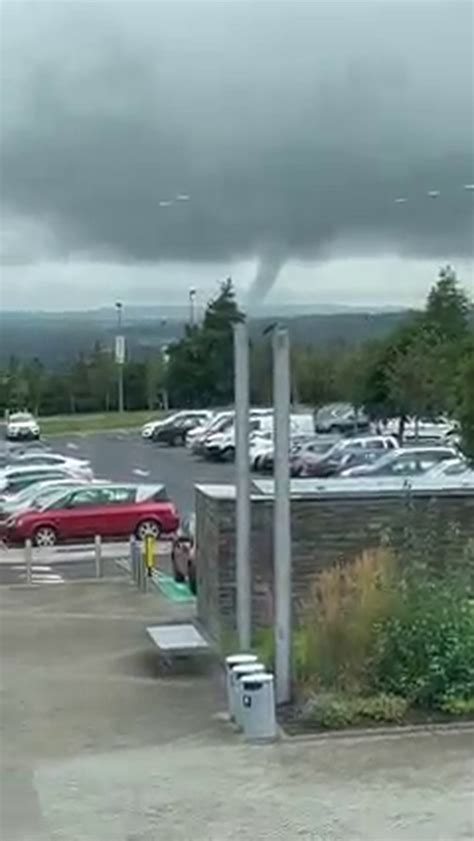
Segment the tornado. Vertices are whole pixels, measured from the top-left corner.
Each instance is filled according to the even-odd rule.
[[[260,257],[256,275],[250,287],[247,297],[247,308],[249,311],[259,307],[267,296],[276,283],[279,273],[285,261],[283,253],[277,249],[273,249]]]

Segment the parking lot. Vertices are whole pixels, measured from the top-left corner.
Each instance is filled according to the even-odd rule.
[[[88,459],[91,463],[96,477],[113,480],[149,483],[161,482],[165,485],[169,495],[183,515],[192,511],[194,506],[194,484],[199,483],[225,483],[234,481],[234,465],[207,462],[193,456],[183,447],[171,447],[143,441],[138,431],[133,432],[109,432],[81,435],[51,437],[46,440],[54,451]]]

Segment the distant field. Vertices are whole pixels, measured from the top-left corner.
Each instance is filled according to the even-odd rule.
[[[159,411],[150,413],[149,411],[132,411],[122,413],[114,412],[99,414],[75,414],[40,418],[41,434],[49,435],[109,430],[138,428],[148,421],[154,419],[159,419],[164,413]]]

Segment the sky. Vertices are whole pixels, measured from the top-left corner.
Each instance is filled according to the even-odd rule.
[[[409,306],[421,304],[441,265],[451,262],[466,287],[473,290],[474,168],[473,4],[468,0],[233,0],[156,2],[4,0],[2,5],[1,66],[2,307],[13,309],[88,309],[121,301],[138,305],[185,302],[192,286],[203,301],[216,290],[219,280],[232,275],[240,299],[251,312],[272,302],[308,305]]]

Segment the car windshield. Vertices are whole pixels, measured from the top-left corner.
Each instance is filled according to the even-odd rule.
[[[19,412],[21,413],[16,413],[10,416],[9,421],[14,423],[31,421],[33,420],[33,416],[29,413],[23,413]]]

